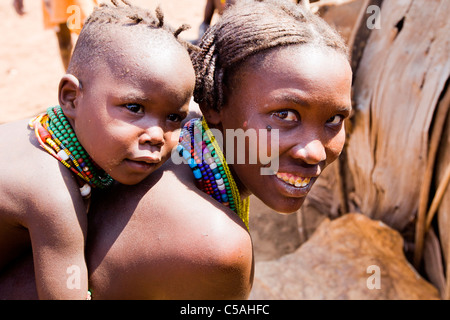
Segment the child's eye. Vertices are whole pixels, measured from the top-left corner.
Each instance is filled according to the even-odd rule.
[[[183,118],[181,115],[177,114],[169,114],[167,118],[170,121],[176,122],[180,122],[184,119]]]
[[[144,113],[144,107],[142,105],[138,104],[130,103],[131,104],[127,104],[123,106],[131,112],[135,113],[140,114]]]
[[[275,116],[283,120],[292,121],[298,121],[299,119],[299,118],[295,112],[287,110],[282,110],[284,111],[278,111],[273,113]]]
[[[327,120],[327,123],[334,125],[339,125],[344,120],[344,116],[340,115],[336,115],[332,117]]]

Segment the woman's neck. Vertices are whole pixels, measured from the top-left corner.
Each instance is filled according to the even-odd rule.
[[[247,198],[252,194],[250,190],[242,183],[235,171],[233,167],[233,165],[229,165],[230,171],[234,179],[240,194],[241,200],[243,200]]]
[[[215,125],[216,124],[207,123],[209,128],[209,129],[213,129],[217,130],[221,132],[222,137],[221,141],[223,142],[221,146],[220,147],[222,150],[225,157],[225,160],[227,160],[229,168],[232,175],[235,181],[240,194],[241,200],[243,200],[247,198],[252,194],[247,188],[241,181],[235,171],[233,165],[231,161],[228,161],[230,159],[226,159],[227,152],[226,151],[226,134],[224,134],[224,130],[222,125],[221,124]]]

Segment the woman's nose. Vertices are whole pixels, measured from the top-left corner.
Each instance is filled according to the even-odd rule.
[[[311,140],[306,143],[300,143],[294,146],[291,150],[291,154],[292,158],[300,160],[306,163],[311,165],[315,165],[321,162],[326,160],[326,153],[325,148],[323,144],[320,140]]]

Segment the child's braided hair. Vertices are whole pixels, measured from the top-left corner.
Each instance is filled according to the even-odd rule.
[[[172,33],[178,40],[178,36],[181,32],[190,28],[190,25],[184,24],[174,31],[171,27],[164,23],[164,16],[159,6],[155,11],[157,17],[153,16],[151,12],[146,9],[135,6],[125,0],[120,0],[124,5],[120,5],[118,0],[110,0],[114,6],[109,5],[105,3],[101,3],[85,21],[85,27],[93,23],[104,23],[123,24],[127,23],[136,25],[141,24],[146,25],[151,28],[160,28]],[[184,44],[189,45],[183,41],[179,40]]]
[[[164,16],[160,7],[156,8],[154,16],[149,10],[133,5],[126,0],[111,0],[111,4],[101,3],[90,15],[85,21],[74,50],[68,72],[80,69],[80,63],[85,65],[90,64],[96,59],[95,54],[99,55],[107,45],[108,41],[106,37],[110,36],[111,32],[110,27],[131,27],[135,26],[148,27],[147,29],[162,30],[173,36],[175,40],[188,50],[194,50],[198,48],[188,42],[183,40],[178,37],[181,32],[190,28],[188,24],[184,24],[177,29],[173,28],[164,21]]]
[[[341,36],[323,20],[302,6],[285,0],[240,0],[233,6],[226,10],[219,22],[209,28],[202,38],[200,45],[200,50],[192,52],[191,55],[196,73],[196,85],[194,93],[195,101],[203,107],[219,111],[225,103],[223,90],[227,80],[237,65],[256,53],[272,48],[296,44],[309,44],[330,47],[345,55],[348,59],[347,47]]]

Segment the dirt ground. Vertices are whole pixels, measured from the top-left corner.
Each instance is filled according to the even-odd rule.
[[[24,0],[24,5],[27,12],[24,16],[17,15],[12,5],[12,0],[0,1],[0,28],[1,32],[0,39],[0,123],[3,123],[30,117],[45,110],[49,106],[57,104],[57,89],[60,77],[65,73],[59,54],[57,39],[54,30],[44,30],[43,23],[41,1],[31,0]],[[187,40],[197,39],[198,28],[202,21],[206,0],[131,0],[133,4],[151,9],[155,9],[160,3],[167,22],[176,28],[184,23],[190,24],[192,28],[179,36]]]

